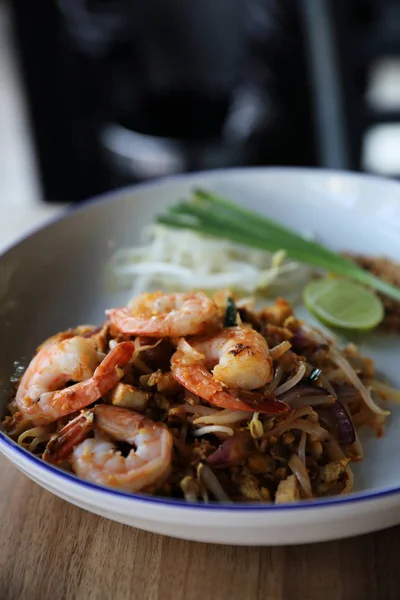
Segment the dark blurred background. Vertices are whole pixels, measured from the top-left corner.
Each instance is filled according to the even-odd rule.
[[[393,133],[400,124],[400,71],[395,62],[400,56],[400,1],[390,0],[109,0],[12,0],[7,8],[43,198],[50,202],[78,201],[105,190],[174,173],[239,165],[297,165],[373,171],[396,177],[400,172],[400,160],[384,160],[379,148],[388,126]],[[380,90],[379,77],[392,68],[393,74],[390,92]]]

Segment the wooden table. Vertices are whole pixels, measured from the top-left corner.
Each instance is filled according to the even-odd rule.
[[[7,600],[126,600],[210,600],[229,599],[252,600],[400,600],[400,527],[374,534],[337,542],[301,546],[268,548],[220,546],[181,541],[136,530],[93,515],[71,505],[42,489],[20,473],[4,458],[0,456],[0,600]]]

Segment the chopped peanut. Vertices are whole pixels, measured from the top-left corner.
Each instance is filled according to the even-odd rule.
[[[265,454],[258,453],[260,454],[255,454],[251,456],[247,459],[247,463],[250,470],[254,473],[265,473],[268,469],[268,460],[270,457]]]
[[[322,442],[318,441],[314,441],[309,443],[309,449],[310,453],[315,459],[319,459],[322,454],[323,450]]]
[[[295,437],[293,433],[291,432],[285,432],[282,437],[283,441],[283,442],[285,445],[289,445],[293,443],[295,439]]]
[[[146,374],[141,376],[139,380],[141,386],[149,388],[156,386],[160,380],[163,375],[160,369],[150,374]]]
[[[271,497],[270,493],[268,489],[264,487],[261,487],[261,495],[264,501],[270,502],[271,501]]]
[[[277,469],[275,473],[275,478],[279,480],[284,480],[287,476],[287,471],[286,467],[281,467]]]
[[[262,309],[259,315],[261,318],[266,320],[268,324],[280,326],[285,322],[287,318],[293,315],[292,307],[287,301],[282,298],[278,298],[273,305]]]
[[[163,375],[161,371],[162,370],[158,370],[151,374],[150,374],[149,378],[147,382],[148,387],[152,387],[158,385],[158,384],[161,379]]]
[[[257,478],[252,475],[246,470],[244,469],[240,478],[239,489],[242,494],[246,498],[250,500],[259,501],[263,500],[263,496]]]
[[[167,397],[162,394],[158,393],[156,393],[154,397],[155,400],[159,407],[164,410],[168,411],[171,407],[171,403],[167,398]]]

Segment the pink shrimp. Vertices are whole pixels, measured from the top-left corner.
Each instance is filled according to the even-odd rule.
[[[134,342],[123,342],[117,345],[104,359],[99,366],[98,355],[92,343],[79,335],[68,339],[47,344],[42,347],[32,360],[21,380],[16,397],[16,405],[24,417],[35,425],[42,425],[50,423],[61,417],[81,409],[97,400],[116,385],[124,372],[117,367],[123,367],[128,364],[134,351]],[[78,382],[65,388],[70,381]]]
[[[130,491],[139,491],[158,487],[169,475],[171,471],[173,439],[171,433],[164,425],[154,422],[135,411],[109,405],[99,404],[89,411],[84,411],[68,424],[49,442],[43,457],[47,462],[56,463],[63,461],[69,456],[73,470],[80,478],[100,484]],[[133,446],[126,458],[116,449],[115,444],[112,440],[123,441]],[[91,430],[95,431],[95,438],[85,439]]]
[[[217,305],[202,292],[187,294],[180,293],[165,295],[160,292],[153,293],[143,293],[132,301],[129,306],[113,309],[106,311],[110,323],[120,332],[127,335],[141,335],[151,337],[177,337],[198,334],[204,332],[209,325],[214,322],[218,315]]]
[[[187,389],[213,405],[223,408],[269,413],[285,412],[288,408],[285,404],[262,392],[251,391],[262,387],[272,379],[272,362],[266,341],[260,334],[251,328],[241,327],[227,328],[213,336],[191,339],[189,349],[186,341],[180,343],[176,352],[171,359],[171,371],[175,379]]]

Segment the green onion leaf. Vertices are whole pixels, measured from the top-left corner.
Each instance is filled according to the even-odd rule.
[[[236,326],[237,324],[237,310],[235,302],[233,298],[228,296],[226,310],[224,320],[224,327],[229,327]]]
[[[317,381],[320,376],[322,373],[322,369],[318,368],[313,368],[308,378],[308,381],[313,382]]]
[[[170,227],[177,228],[190,229],[199,233],[229,240],[241,244],[267,251],[274,252],[283,249],[289,258],[305,263],[366,285],[400,302],[400,288],[394,286],[366,271],[348,259],[315,242],[307,240],[296,233],[259,214],[202,189],[196,189],[190,201],[182,201],[171,207],[166,214],[161,215],[157,218],[158,222]]]

